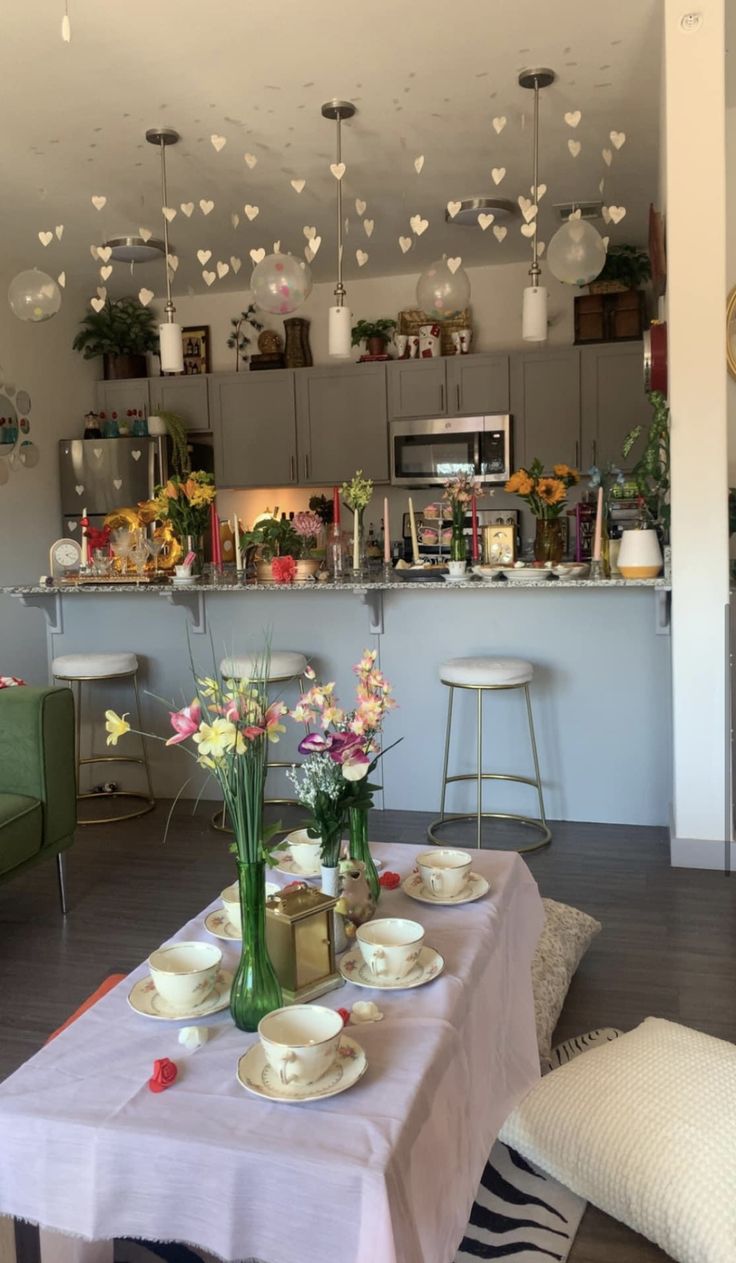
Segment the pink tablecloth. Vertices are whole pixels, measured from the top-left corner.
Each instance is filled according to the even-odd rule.
[[[253,1255],[270,1263],[449,1263],[459,1243],[485,1160],[502,1122],[539,1075],[529,966],[544,917],[536,884],[521,859],[511,853],[479,853],[473,867],[492,882],[489,897],[455,909],[419,904],[398,890],[382,894],[381,914],[410,916],[426,926],[426,941],[446,959],[443,976],[416,990],[384,994],[347,984],[322,1002],[348,1008],[357,998],[377,1000],[385,1020],[353,1031],[367,1053],[368,1071],[352,1090],[330,1099],[297,1105],[269,1103],[244,1092],[235,1079],[236,1060],[255,1038],[235,1030],[226,1012],[207,1020],[214,1032],[207,1046],[188,1054],[177,1043],[178,1025],[151,1021],[132,1012],[125,1001],[132,982],[125,981],[0,1086],[0,1212],[91,1240],[127,1236],[191,1243],[230,1261]],[[179,1061],[179,1079],[173,1088],[156,1096],[146,1087],[153,1060],[165,1056]],[[419,848],[397,845],[374,848],[391,869],[407,874]],[[209,937],[200,915],[174,937]],[[224,943],[225,964],[236,965],[237,946]]]

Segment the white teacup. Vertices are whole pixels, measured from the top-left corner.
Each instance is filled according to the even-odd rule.
[[[465,575],[467,563],[464,561],[451,560],[448,562],[449,576],[455,578],[459,578]]]
[[[303,1087],[314,1083],[330,1069],[336,1059],[343,1026],[342,1018],[335,1010],[314,1004],[288,1006],[274,1011],[262,1018],[258,1026],[258,1035],[266,1057],[283,1087]]]
[[[436,897],[451,898],[461,893],[470,877],[472,858],[467,852],[446,848],[439,848],[418,855],[416,863],[424,886]]]
[[[175,565],[174,571],[177,578],[182,579],[191,577],[191,567],[186,565]]]
[[[238,932],[242,934],[242,925],[240,899],[239,884],[235,882],[221,892],[220,898],[221,898],[224,910],[230,923]]]
[[[309,837],[307,830],[303,829],[292,832],[286,839],[292,860],[301,871],[311,873],[319,870],[321,854],[321,838],[316,839]]]
[[[377,978],[389,982],[399,982],[414,968],[421,952],[424,938],[424,929],[420,924],[412,920],[397,918],[385,918],[372,921],[359,927],[356,936],[361,954],[371,973]]]
[[[222,960],[222,951],[213,944],[196,941],[184,941],[161,947],[152,953],[148,960],[149,970],[157,992],[166,1003],[176,1010],[187,1012],[204,1002],[213,989]]]

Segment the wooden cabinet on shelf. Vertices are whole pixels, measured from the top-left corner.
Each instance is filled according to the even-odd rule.
[[[150,413],[149,398],[149,381],[145,378],[102,381],[97,383],[96,392],[96,405],[98,411],[104,411],[109,415],[114,411],[118,413],[118,418],[125,417],[129,410],[141,411],[145,417]]]
[[[481,353],[449,357],[445,361],[446,366],[448,415],[473,415],[506,414],[509,410],[509,355]]]
[[[574,301],[575,344],[629,341],[641,339],[646,320],[645,296],[643,291],[630,289],[620,292],[592,293],[576,296]]]
[[[629,431],[638,424],[647,425],[651,419],[651,407],[644,390],[641,342],[623,345],[600,345],[581,349],[582,459],[584,467],[594,464],[602,468],[611,462],[622,468],[631,467],[632,458],[624,465],[622,450],[624,440]]]
[[[304,369],[295,372],[298,451],[298,479],[300,483],[327,485],[349,480],[357,469],[376,482],[387,482],[389,477],[386,380],[384,364],[351,365]]]
[[[295,392],[294,373],[290,370],[274,370],[267,372],[249,372],[209,375],[209,404],[214,436],[216,482],[223,487],[285,486],[297,482]]]
[[[511,357],[511,411],[513,418],[513,466],[528,465],[537,457],[548,470],[557,462],[579,467],[581,446],[580,354],[576,349],[561,348],[522,353]]]
[[[447,393],[445,360],[441,358],[429,359],[398,360],[386,365],[389,414],[390,418],[439,417],[447,415]]]
[[[149,379],[150,410],[152,414],[168,411],[179,415],[188,431],[207,431],[211,429],[209,408],[208,379],[207,375],[175,376],[161,376]]]

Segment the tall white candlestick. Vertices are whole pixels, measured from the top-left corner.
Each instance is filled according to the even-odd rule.
[[[353,508],[354,519],[353,528],[353,570],[358,571],[360,567],[359,532],[359,512],[357,508]]]
[[[383,522],[384,538],[384,563],[389,564],[391,560],[391,549],[390,528],[389,513],[388,498],[384,496]]]
[[[601,561],[601,556],[602,519],[603,515],[603,487],[599,486],[598,491],[597,508],[592,559],[594,561]]]
[[[88,538],[86,534],[86,529],[83,525],[82,529],[81,552],[81,559],[80,561],[81,567],[86,568],[89,563],[89,547]],[[87,510],[85,506],[82,511],[82,519],[87,519]]]
[[[235,553],[236,572],[242,571],[242,559],[240,539],[240,529],[237,512],[233,515],[233,529]]]
[[[412,555],[414,564],[419,562],[419,550],[415,516],[414,513],[413,500],[409,496],[409,502],[410,527],[412,546]]]

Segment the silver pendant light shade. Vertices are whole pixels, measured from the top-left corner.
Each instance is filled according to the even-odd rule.
[[[166,147],[177,143],[180,138],[175,130],[168,128],[157,128],[146,131],[146,141],[159,147],[161,159],[161,184],[164,255],[167,301],[165,306],[166,320],[159,328],[161,373],[182,373],[184,368],[182,334],[181,326],[175,322],[175,309],[171,294],[171,281],[168,260],[169,251],[168,222],[163,210],[168,206],[166,172]]]
[[[337,283],[334,291],[335,303],[329,310],[328,341],[328,353],[332,359],[349,359],[352,353],[351,340],[352,314],[345,304],[346,291],[343,282],[343,223],[342,200],[342,179],[336,179],[337,191]],[[324,104],[321,109],[322,116],[334,121],[336,125],[336,163],[340,164],[342,160],[341,141],[341,122],[354,116],[356,108],[351,102],[334,100]]]
[[[529,273],[531,283],[524,291],[522,313],[522,336],[525,341],[542,342],[547,340],[548,323],[547,310],[547,289],[539,284],[541,272],[538,258],[537,231],[532,234],[532,262]],[[538,205],[539,165],[539,91],[554,82],[556,76],[552,70],[545,68],[522,70],[518,81],[520,86],[534,92],[533,135],[533,160],[532,193],[534,205]]]

